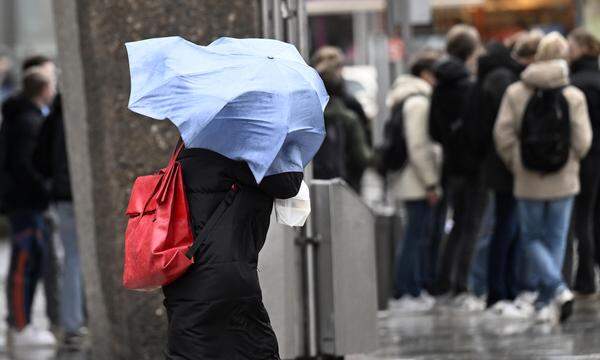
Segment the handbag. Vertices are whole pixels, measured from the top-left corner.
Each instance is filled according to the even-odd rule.
[[[126,213],[128,221],[125,237],[125,248],[123,284],[128,289],[144,291],[150,291],[169,284],[181,276],[197,259],[196,253],[201,243],[200,238],[207,236],[232,202],[238,190],[237,185],[233,185],[230,191],[218,207],[195,240],[183,181],[182,167],[177,159],[184,146],[181,140],[166,166],[155,174],[138,177],[134,183]]]

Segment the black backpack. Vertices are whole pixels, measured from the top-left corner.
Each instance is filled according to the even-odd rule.
[[[405,132],[403,110],[405,102],[412,96],[422,96],[420,95],[411,95],[393,107],[392,110],[390,119],[384,124],[384,141],[380,151],[381,155],[381,161],[380,172],[384,173],[401,170],[405,166],[408,159],[408,151]]]
[[[313,171],[315,179],[321,179],[346,178],[346,163],[345,159],[346,147],[346,134],[343,124],[339,121],[326,122],[326,136],[322,145],[313,160]]]
[[[536,89],[526,107],[521,127],[520,140],[521,159],[524,167],[530,170],[543,173],[552,173],[558,171],[564,167],[569,159],[571,143],[570,137],[571,133],[569,107],[568,103],[563,94],[563,88],[546,90]]]

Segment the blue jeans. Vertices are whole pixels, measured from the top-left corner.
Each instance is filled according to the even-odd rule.
[[[407,213],[407,223],[402,246],[398,246],[398,250],[396,254],[396,276],[395,280],[396,290],[395,297],[399,298],[405,295],[410,295],[416,297],[420,296],[423,285],[423,271],[421,261],[429,238],[432,221],[432,209],[425,200],[418,200],[416,201],[407,201],[405,205]]]
[[[534,200],[518,199],[518,211],[522,238],[526,252],[528,267],[533,273],[536,283],[536,289],[539,294],[537,301],[539,307],[549,303],[559,290],[567,287],[563,279],[561,270],[563,264],[567,238],[573,205],[573,196],[554,200]]]
[[[74,333],[84,326],[84,292],[80,256],[78,248],[74,210],[72,202],[57,202],[54,207],[57,215],[57,228],[64,251],[64,257],[61,275],[61,292],[60,296],[61,302],[61,325],[66,333]]]

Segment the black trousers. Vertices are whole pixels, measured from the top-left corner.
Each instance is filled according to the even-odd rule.
[[[488,270],[488,291],[487,303],[488,307],[492,306],[497,302],[503,300],[513,300],[517,294],[517,285],[515,280],[517,262],[516,253],[518,246],[519,235],[518,232],[518,221],[516,201],[512,193],[499,192],[495,192],[495,220],[494,229],[490,243]]]
[[[442,253],[438,279],[438,292],[445,293],[452,291],[457,295],[468,291],[468,280],[471,267],[471,263],[481,224],[483,219],[488,198],[481,176],[477,175],[469,177],[456,177],[448,179],[446,190],[452,211],[452,216],[454,224]]]
[[[600,237],[595,232],[600,214],[600,203],[599,199],[600,181],[600,154],[590,154],[582,161],[580,173],[581,193],[576,197],[573,215],[572,228],[572,232],[578,244],[577,251],[579,260],[575,279],[574,290],[581,293],[590,294],[596,292],[595,277],[595,267],[596,263],[600,263],[600,259],[597,254],[600,250]]]

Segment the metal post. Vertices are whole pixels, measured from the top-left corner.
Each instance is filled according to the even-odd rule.
[[[405,46],[405,54],[412,54],[413,46],[413,31],[411,21],[411,0],[401,0],[402,2],[401,20],[402,28],[402,38],[404,42]],[[405,55],[405,61],[407,60],[407,56]]]
[[[306,4],[305,0],[298,0],[297,15],[298,19],[299,49],[302,55],[306,59],[308,59],[310,47],[308,29],[308,18],[306,10]]]
[[[272,0],[273,7],[272,8],[273,22],[274,34],[274,38],[278,40],[285,41],[285,33],[283,21],[282,11],[282,0]]]
[[[298,0],[287,0],[282,3],[283,16],[286,23],[287,41],[299,47],[299,40],[298,35],[299,27],[297,14],[297,10]]]
[[[262,16],[263,38],[271,38],[273,35],[272,16],[271,1],[267,0],[262,0],[261,3]]]

